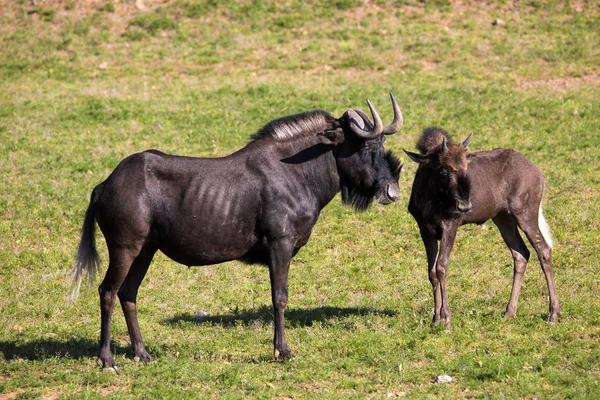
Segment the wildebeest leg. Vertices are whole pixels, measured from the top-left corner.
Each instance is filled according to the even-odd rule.
[[[152,358],[145,348],[142,337],[137,317],[136,299],[139,287],[147,271],[156,250],[155,248],[144,248],[135,259],[122,285],[117,293],[124,313],[132,346],[134,351],[134,360],[147,362],[152,361]]]
[[[98,358],[98,363],[101,363],[104,368],[117,368],[110,350],[110,339],[111,319],[117,292],[121,286],[126,277],[137,252],[126,248],[114,248],[109,246],[109,266],[105,277],[99,288],[101,311],[101,329],[100,346]]]
[[[425,229],[420,229],[421,237],[425,246],[428,264],[428,276],[433,289],[434,303],[434,316],[432,322],[432,327],[436,326],[440,321],[440,312],[442,304],[440,287],[436,272],[436,263],[438,255],[438,240]]]
[[[557,323],[560,312],[560,307],[557,297],[554,279],[552,263],[552,250],[550,244],[546,242],[540,228],[537,213],[530,213],[525,217],[517,217],[517,221],[520,227],[526,235],[536,252],[546,279],[550,298],[549,307],[549,312],[546,319],[546,322]]]
[[[502,236],[512,255],[514,262],[514,270],[512,288],[510,298],[505,312],[503,316],[513,318],[516,316],[517,306],[524,275],[530,254],[518,231],[516,219],[513,216],[505,214],[500,214],[492,219],[499,229]]]
[[[448,302],[446,285],[447,279],[449,260],[450,254],[454,244],[458,226],[454,223],[450,223],[444,227],[440,243],[440,248],[436,264],[436,275],[439,282],[441,297],[440,319],[447,331],[451,331],[451,313]]]
[[[284,314],[288,299],[288,276],[289,268],[293,251],[293,246],[288,240],[271,243],[270,247],[269,268],[271,287],[272,299],[274,310],[274,354],[275,358],[291,358],[291,352],[286,342],[284,331]]]

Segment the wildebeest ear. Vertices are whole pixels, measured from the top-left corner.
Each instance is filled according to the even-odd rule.
[[[419,154],[408,151],[407,151],[403,149],[403,150],[411,160],[417,163],[420,163],[426,161],[428,160],[423,156]]]
[[[337,129],[324,131],[319,137],[320,141],[325,144],[338,144],[344,141],[344,135],[342,129],[338,128]]]
[[[472,131],[467,138],[461,143],[462,147],[466,149],[472,137],[473,133]]]

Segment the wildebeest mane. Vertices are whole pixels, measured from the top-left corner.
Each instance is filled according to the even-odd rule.
[[[424,130],[417,144],[417,148],[421,154],[430,159],[436,167],[444,165],[454,171],[458,170],[460,165],[466,162],[466,148],[461,145],[456,145],[447,132],[442,129],[435,127],[429,127]],[[442,145],[445,137],[446,143],[446,150],[442,152]]]
[[[336,127],[338,123],[336,119],[327,112],[323,110],[315,110],[313,111],[305,112],[276,119],[271,121],[251,136],[251,142],[267,138],[271,138],[277,140],[284,140],[302,136],[308,136],[315,135],[329,129]]]
[[[452,145],[454,143],[448,133],[442,129],[437,127],[429,127],[424,130],[420,138],[417,143],[417,148],[422,155],[428,155],[432,153],[438,149],[442,144],[444,136],[446,138],[446,142],[448,146]]]

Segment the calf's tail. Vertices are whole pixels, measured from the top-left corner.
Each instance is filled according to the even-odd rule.
[[[550,229],[543,215],[542,208],[541,203],[540,206],[538,216],[538,225],[544,239],[551,249],[553,247],[553,243],[552,238],[550,233]]]
[[[96,249],[95,232],[95,204],[98,197],[98,187],[92,193],[90,202],[86,212],[81,232],[81,239],[78,247],[75,265],[72,272],[73,281],[72,282],[70,294],[71,299],[74,300],[78,297],[84,274],[87,273],[89,284],[93,284],[97,272],[99,267],[99,257]]]

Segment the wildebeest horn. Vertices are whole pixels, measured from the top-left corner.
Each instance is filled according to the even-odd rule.
[[[357,121],[350,121],[350,126],[353,132],[358,136],[366,140],[374,139],[380,136],[382,132],[383,128],[381,119],[379,115],[370,101],[371,100],[367,100],[374,122],[374,126],[371,128],[369,125],[366,130],[358,125]],[[360,114],[352,109],[348,111],[349,116],[353,112],[360,116]],[[370,122],[368,119],[364,122]],[[361,119],[363,119],[361,115]]]
[[[403,124],[403,117],[400,108],[395,99],[392,93],[390,91],[390,95],[394,111],[394,119],[392,123],[388,125],[383,128],[382,133],[386,135],[390,135],[395,133],[400,130]]]
[[[447,137],[443,136],[442,147],[442,152],[443,154],[447,153],[448,150],[447,145],[446,138]]]
[[[369,130],[373,128],[373,123],[368,116],[362,109],[358,108],[354,108],[353,110],[362,118],[367,125]]]
[[[462,147],[466,149],[472,137],[473,133],[472,131],[467,138],[463,141],[461,145],[462,145]]]

